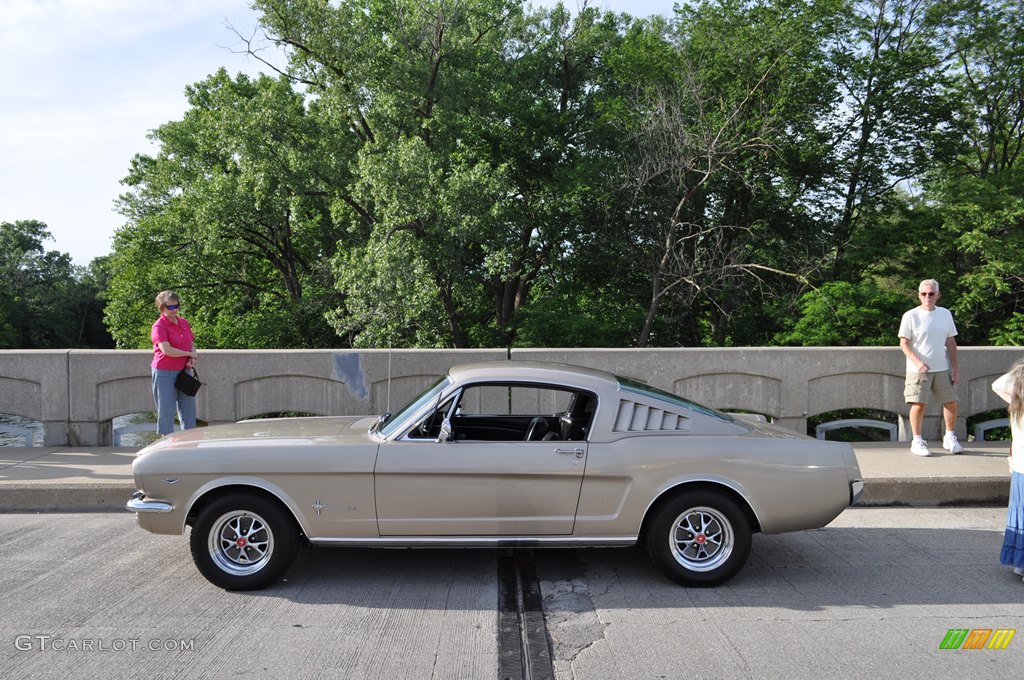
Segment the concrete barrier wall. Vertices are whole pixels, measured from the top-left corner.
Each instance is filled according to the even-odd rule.
[[[452,364],[475,361],[513,359],[561,362],[593,367],[636,378],[716,408],[762,413],[783,425],[804,433],[808,417],[841,409],[870,408],[901,414],[900,438],[906,438],[903,386],[904,358],[898,348],[786,348],[578,349],[466,350],[202,350],[198,367],[204,386],[198,398],[198,417],[208,423],[229,422],[267,413],[300,412],[321,415],[366,415],[397,409]],[[67,350],[30,351],[2,350],[0,354],[0,411],[41,421],[45,427],[44,445],[109,445],[112,441],[111,420],[117,416],[154,410],[149,369],[151,351]],[[958,432],[966,440],[966,417],[1005,406],[991,391],[991,382],[1024,354],[1019,348],[961,347]],[[940,437],[940,407],[934,403],[927,412],[925,436],[934,439]]]

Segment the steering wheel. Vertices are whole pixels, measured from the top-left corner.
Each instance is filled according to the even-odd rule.
[[[523,441],[536,441],[541,440],[550,428],[545,417],[538,416],[533,418],[530,422],[525,436]]]

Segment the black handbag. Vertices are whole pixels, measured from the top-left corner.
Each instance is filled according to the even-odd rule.
[[[193,373],[196,375],[191,375],[184,370],[179,373],[176,379],[175,384],[176,389],[190,396],[195,396],[198,392],[202,384],[198,377],[197,371],[193,367]]]

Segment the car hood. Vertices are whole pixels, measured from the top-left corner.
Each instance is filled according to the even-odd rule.
[[[371,416],[345,417],[324,417],[257,419],[180,431],[168,435],[142,450],[140,454],[166,449],[244,446],[249,447],[289,445],[294,446],[325,444],[365,443],[369,440],[368,430],[377,418]]]

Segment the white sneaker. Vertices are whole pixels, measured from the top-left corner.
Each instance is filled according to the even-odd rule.
[[[958,454],[963,451],[963,447],[959,442],[955,434],[953,433],[947,433],[944,438],[943,443],[943,448],[950,452],[952,454]]]
[[[922,439],[914,439],[910,448],[911,453],[920,456],[926,457],[931,455],[926,442]]]
[[[1013,570],[1014,574],[1015,574],[1019,576],[1024,576],[1024,568],[1015,567]]]

